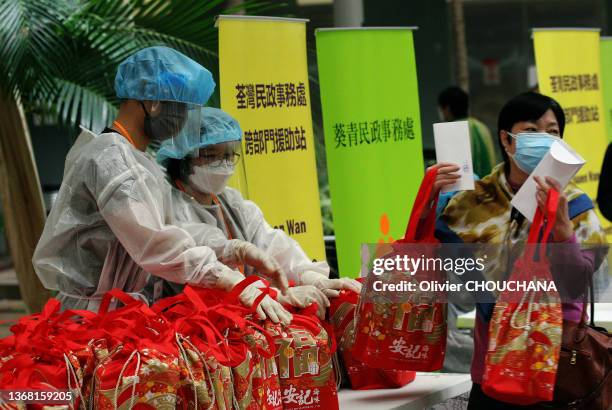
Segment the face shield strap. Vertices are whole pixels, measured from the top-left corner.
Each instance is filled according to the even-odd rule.
[[[150,118],[150,115],[146,108],[146,107],[143,102],[144,101],[139,101],[141,107],[144,112],[145,116],[145,118]]]

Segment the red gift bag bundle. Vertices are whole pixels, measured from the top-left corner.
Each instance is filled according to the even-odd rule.
[[[245,343],[248,347],[247,355],[243,361],[232,369],[237,407],[250,410],[263,409],[278,410],[282,409],[280,382],[274,356],[275,349],[274,344],[267,333],[254,324],[250,324],[246,329],[228,335],[229,340],[236,340],[236,343]]]
[[[526,405],[544,401],[552,401],[562,338],[562,313],[559,295],[555,292],[527,291],[517,303],[516,296],[507,291],[501,293],[495,306],[489,328],[489,343],[482,386],[483,392],[489,396],[499,400],[515,404]],[[548,194],[546,216],[538,208],[530,230],[526,248],[522,256],[516,261],[509,280],[523,281],[536,280],[552,280],[549,263],[546,257],[546,245],[555,221],[559,194],[552,189]],[[544,232],[541,241],[537,241],[542,227]],[[539,242],[538,257],[536,261],[536,246]]]
[[[339,296],[330,300],[329,316],[329,320],[333,327],[336,342],[349,378],[351,388],[355,390],[369,390],[374,389],[397,388],[404,386],[411,382],[415,379],[416,373],[412,371],[381,369],[372,368],[354,358],[353,347],[355,316],[355,312],[359,297],[359,294],[348,290],[341,290]]]
[[[13,335],[0,341],[0,383],[2,387],[71,390],[76,398],[70,408],[113,409],[120,408],[151,409],[155,408],[280,410],[284,408],[338,409],[338,402],[331,357],[335,349],[326,332],[316,318],[296,314],[294,323],[286,328],[269,324],[265,328],[253,319],[257,304],[268,294],[274,295],[265,282],[261,296],[253,308],[244,308],[237,297],[246,286],[261,279],[250,276],[228,293],[187,286],[182,294],[162,300],[151,307],[119,290],[113,289],[104,296],[99,313],[84,311],[59,312],[59,302],[52,299],[41,314],[28,316],[12,327]],[[115,299],[124,305],[114,310],[108,310]],[[279,365],[283,367],[284,381],[279,378]],[[282,348],[282,360],[274,354]]]
[[[230,349],[224,337],[208,317],[207,313],[209,309],[192,289],[187,286],[184,293],[173,297],[164,299],[152,306],[152,310],[162,315],[167,321],[173,325],[179,356],[180,381],[177,387],[177,399],[176,408],[183,409],[217,409],[222,410],[232,408],[234,400],[233,387],[230,366],[233,360],[228,354]],[[241,351],[234,353],[240,357],[246,357],[246,348]]]
[[[91,329],[96,314],[88,311],[67,311],[60,313],[60,302],[55,299],[49,300],[41,313],[23,317],[11,329],[13,335],[0,342],[0,353],[2,357],[2,364],[0,368],[0,385],[4,389],[29,389],[51,391],[69,391],[72,395],[72,409],[84,405],[83,386],[89,379],[95,362],[93,352],[86,340],[96,335]],[[43,404],[29,404],[28,408],[43,408]],[[79,317],[79,322],[72,320],[75,316]]]
[[[442,368],[446,346],[446,310],[445,295],[437,292],[411,292],[408,300],[403,303],[362,300],[358,305],[354,344],[352,350],[354,358],[373,368],[432,372]],[[379,247],[378,253],[396,252],[403,255],[408,248],[402,244],[418,244],[418,256],[435,254],[435,246],[438,242],[434,235],[435,227],[437,196],[426,219],[421,223],[421,217],[429,207],[429,200],[438,170],[432,169],[426,173],[416,198],[410,217],[405,237],[393,244],[385,244]],[[418,281],[445,281],[445,273],[437,271],[418,271]],[[415,277],[406,276],[406,280],[416,280]]]
[[[282,407],[287,410],[296,409],[320,409],[329,410],[338,409],[338,399],[336,382],[332,359],[335,348],[334,341],[315,316],[294,314],[292,323],[288,326],[284,326],[267,321],[264,326],[265,330],[273,335],[276,345],[276,360],[282,393]]]
[[[239,303],[238,296],[245,287],[260,280],[264,285],[268,283],[255,276],[251,276],[238,284],[229,294],[207,289],[193,287],[186,287],[184,293],[195,305],[199,306],[216,328],[224,334],[225,347],[229,360],[225,362],[232,367],[234,405],[240,409],[262,409],[277,410],[282,409],[280,386],[277,368],[274,358],[275,348],[274,340],[265,330],[252,320],[253,313],[258,304],[269,291],[267,287],[262,288],[262,297],[254,303],[254,307],[247,309]]]
[[[178,351],[175,341],[175,333],[170,325],[141,301],[132,298],[120,290],[115,289],[110,291],[104,296],[100,309],[101,322],[99,326],[103,329],[110,344],[111,350],[96,366],[90,405],[95,409],[114,409],[122,407],[144,409],[175,407],[177,399],[176,388],[180,381],[180,372],[178,362]],[[116,298],[126,305],[108,313],[108,308],[112,298]]]

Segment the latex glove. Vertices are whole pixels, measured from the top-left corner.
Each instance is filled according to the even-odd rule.
[[[328,297],[337,297],[342,289],[350,290],[359,293],[361,292],[362,284],[355,280],[350,278],[330,279],[323,274],[312,271],[305,271],[300,276],[300,284],[305,285],[310,285],[314,286],[323,292]]]
[[[277,301],[272,298],[268,295],[266,295],[256,308],[257,315],[262,320],[269,318],[272,322],[287,325],[292,321],[292,315]],[[258,288],[256,283],[246,287],[239,297],[241,301],[245,306],[252,307],[257,298],[261,295],[262,291]]]
[[[275,323],[281,323],[287,326],[292,321],[292,316],[281,304],[266,294],[256,308],[256,313],[261,320],[268,318]],[[229,292],[232,288],[245,279],[243,274],[228,268],[222,273],[217,282],[217,287]],[[262,293],[257,284],[262,282],[258,281],[248,286],[240,293],[239,298],[242,304],[248,307],[253,307],[254,303]]]
[[[331,305],[326,295],[320,290],[314,286],[305,285],[303,286],[292,287],[284,294],[278,294],[277,299],[281,304],[289,305],[300,308],[306,308],[314,302],[317,304],[317,315],[320,319],[324,319],[326,310]]]
[[[268,277],[273,284],[284,294],[288,288],[288,282],[287,275],[279,264],[265,252],[263,251],[253,244],[248,242],[237,240],[235,240],[234,251],[239,262],[253,267],[260,273]]]

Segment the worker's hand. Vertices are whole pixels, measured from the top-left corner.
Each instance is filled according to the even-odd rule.
[[[326,295],[320,290],[314,286],[308,285],[290,287],[284,295],[279,294],[276,300],[285,305],[289,305],[300,308],[305,308],[312,304],[313,302],[317,304],[317,315],[320,319],[324,319],[326,310],[329,307],[330,303]]]
[[[268,295],[266,295],[256,308],[257,315],[262,320],[269,319],[275,323],[280,323],[284,325],[289,325],[293,317],[280,303],[272,298]],[[257,282],[246,287],[239,296],[240,301],[247,307],[253,307],[254,303],[263,292],[257,287]]]
[[[356,280],[348,278],[330,279],[323,274],[312,271],[307,271],[300,275],[300,283],[304,285],[311,285],[322,291],[328,298],[338,296],[341,290],[345,289],[360,293],[362,288],[362,284]]]
[[[272,283],[276,287],[284,294],[288,288],[288,281],[287,276],[282,268],[273,258],[253,244],[245,241],[235,240],[234,251],[239,262],[253,267],[257,272],[266,276]]]

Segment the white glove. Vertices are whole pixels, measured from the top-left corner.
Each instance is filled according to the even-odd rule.
[[[287,326],[292,321],[292,316],[280,303],[273,299],[267,294],[256,308],[256,313],[261,320],[268,318],[275,323],[281,323]],[[217,282],[217,287],[229,292],[235,286],[246,278],[240,272],[227,268],[219,278]],[[240,293],[239,298],[242,304],[248,307],[252,307],[255,302],[262,293],[257,284],[262,282],[258,281],[248,286]]]
[[[305,271],[300,276],[300,285],[311,285],[319,289],[328,297],[337,297],[342,289],[350,290],[359,293],[361,292],[362,284],[355,280],[350,278],[330,279],[323,274],[312,271]]]
[[[292,321],[292,315],[277,301],[272,298],[267,294],[261,301],[257,307],[256,310],[258,317],[262,320],[269,318],[272,322],[287,325]],[[240,295],[239,298],[245,306],[252,307],[257,298],[262,294],[262,291],[258,288],[256,282],[246,287]]]
[[[305,308],[314,302],[318,305],[317,315],[320,319],[324,319],[326,310],[331,305],[326,295],[320,290],[314,286],[305,285],[305,286],[290,287],[285,294],[278,294],[277,298],[279,302],[283,304],[301,308]]]
[[[237,240],[232,240],[235,241],[234,250],[238,262],[246,264],[253,267],[260,273],[268,277],[275,286],[283,293],[287,292],[288,286],[288,281],[286,273],[278,263],[266,253],[253,244],[248,242]]]

